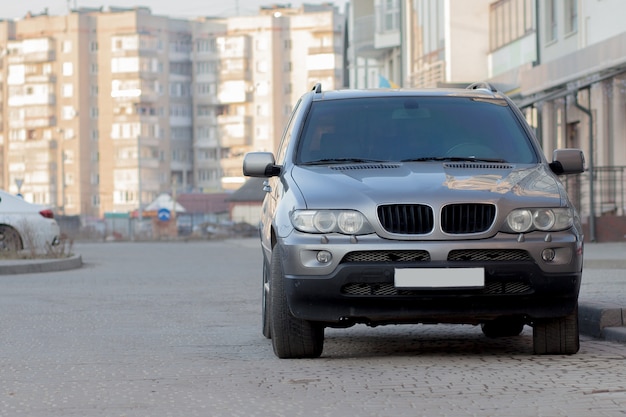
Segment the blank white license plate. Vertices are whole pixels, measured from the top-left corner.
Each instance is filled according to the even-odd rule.
[[[395,268],[395,287],[402,288],[479,288],[484,287],[485,282],[484,275],[484,268]]]

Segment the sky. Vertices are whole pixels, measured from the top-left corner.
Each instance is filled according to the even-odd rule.
[[[237,14],[246,15],[256,14],[261,6],[268,6],[274,4],[290,4],[295,7],[303,3],[314,4],[325,3],[320,0],[207,0],[17,0],[3,0],[0,9],[0,19],[14,19],[24,17],[29,11],[33,14],[41,14],[47,7],[49,15],[63,15],[67,13],[68,8],[112,6],[122,7],[145,6],[151,9],[152,14],[181,18],[191,18],[201,16],[217,16],[224,17],[233,16]],[[347,0],[329,0],[340,7],[340,11],[344,12],[344,5]]]

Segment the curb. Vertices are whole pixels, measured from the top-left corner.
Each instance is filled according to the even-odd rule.
[[[626,343],[626,309],[620,306],[615,304],[591,302],[579,302],[579,327],[580,333],[596,338]]]
[[[36,259],[20,260],[0,261],[0,275],[6,275],[47,272],[62,271],[81,268],[83,264],[81,255],[74,255],[66,258],[56,259]]]

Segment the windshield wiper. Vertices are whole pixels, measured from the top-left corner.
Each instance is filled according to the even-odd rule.
[[[461,162],[459,161],[468,162],[485,162],[502,163],[506,163],[507,161],[503,159],[491,158],[464,157],[463,157],[422,157],[418,158],[414,158],[404,159],[399,162],[419,162],[438,161],[442,161]]]
[[[301,165],[321,165],[341,163],[376,163],[389,162],[385,160],[368,159],[358,158],[329,158],[320,160],[305,162]]]

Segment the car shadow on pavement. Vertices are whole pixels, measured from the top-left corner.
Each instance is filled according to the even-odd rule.
[[[385,326],[377,328],[368,328],[364,326],[358,326],[348,329],[326,329],[325,345],[322,357],[327,358],[356,358],[386,356],[431,356],[460,355],[471,356],[478,355],[482,356],[487,355],[527,356],[533,354],[532,328],[526,326],[521,336],[497,338],[489,338],[484,336],[479,326],[461,325],[440,325],[415,325]]]

